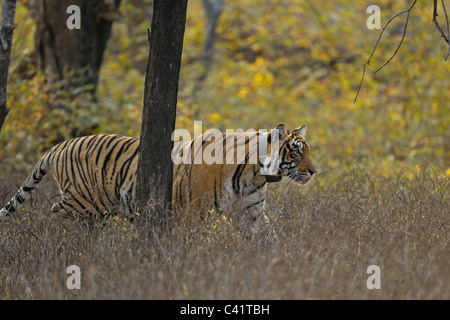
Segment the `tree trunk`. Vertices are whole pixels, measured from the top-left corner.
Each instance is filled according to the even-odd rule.
[[[8,74],[12,41],[13,32],[14,28],[14,24],[16,1],[14,0],[4,0],[3,3],[2,13],[2,17],[0,29],[0,132],[4,122],[4,121],[9,111],[7,107],[7,103],[6,94]]]
[[[118,11],[121,0],[41,0],[38,9],[36,35],[36,48],[39,56],[38,65],[42,71],[48,72],[49,82],[63,81],[65,89],[77,88],[83,86],[88,86],[91,92],[95,93],[100,68],[106,44],[110,34],[113,21],[118,15]],[[72,15],[66,9],[71,5],[76,5],[80,8],[81,24],[81,29],[69,29],[66,24],[67,19]]]
[[[202,55],[201,60],[202,60],[203,68],[201,72],[196,81],[193,92],[194,97],[196,97],[203,86],[204,83],[212,66],[213,58],[213,47],[216,35],[216,28],[223,8],[223,4],[224,0],[203,0],[203,5],[206,15],[207,19],[206,26],[206,32]]]
[[[149,40],[150,50],[148,60],[145,83],[144,101],[140,139],[137,183],[136,190],[138,212],[143,212],[151,200],[159,209],[148,212],[151,222],[157,224],[164,218],[166,210],[171,208],[173,175],[173,164],[171,158],[171,153],[173,146],[171,135],[175,128],[176,109],[178,85],[186,17],[187,0],[155,0],[153,6],[153,15]]]
[[[203,0],[203,4],[206,14],[207,18],[206,33],[203,51],[204,55],[207,59],[211,59],[213,47],[214,40],[216,33],[216,29],[218,21],[222,11],[223,5],[223,0]]]

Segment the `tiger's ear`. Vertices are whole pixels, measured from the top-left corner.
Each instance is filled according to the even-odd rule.
[[[293,132],[298,134],[304,138],[305,138],[306,130],[307,126],[305,125],[304,125],[300,127],[295,129],[294,131],[293,129]]]
[[[284,124],[280,124],[274,129],[277,130],[278,130],[279,134],[279,139],[282,139],[286,136],[287,132],[286,126]]]

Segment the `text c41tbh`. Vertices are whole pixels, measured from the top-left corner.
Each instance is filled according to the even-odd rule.
[[[230,315],[269,315],[269,305],[249,304],[239,304],[231,305],[229,304],[222,308],[212,307],[196,306],[188,304],[187,306],[183,306],[180,311],[180,314],[185,315],[205,315],[210,318],[214,313],[220,313]]]
[[[224,313],[227,314],[253,315],[260,314],[269,314],[269,305],[257,305],[248,304],[244,305],[226,305],[224,309]]]

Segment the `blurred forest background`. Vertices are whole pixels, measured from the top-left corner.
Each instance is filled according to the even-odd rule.
[[[393,15],[409,7],[412,1],[290,0],[224,0],[210,61],[204,52],[207,18],[202,0],[189,0],[178,100],[177,128],[187,128],[193,136],[195,121],[203,121],[202,129],[269,129],[283,122],[291,129],[307,123],[307,138],[320,171],[306,187],[296,188],[287,179],[268,187],[267,211],[279,236],[278,250],[273,256],[262,250],[255,250],[251,242],[241,241],[238,233],[221,219],[213,216],[192,230],[182,226],[161,242],[141,241],[138,229],[116,216],[108,226],[88,233],[82,228],[67,231],[58,225],[48,209],[58,191],[43,183],[17,213],[2,221],[0,255],[0,298],[5,299],[90,299],[94,298],[193,299],[450,299],[449,264],[450,103],[450,62],[443,60],[449,50],[432,21],[433,1],[417,1],[411,13],[406,36],[395,58],[377,74],[372,73],[392,55],[401,39],[406,15],[399,16],[386,30],[368,69],[357,102],[353,103],[365,64],[381,31],[367,29],[367,6],[375,4],[381,7],[381,27]],[[5,203],[42,155],[57,142],[76,136],[108,132],[139,137],[148,52],[147,29],[150,25],[152,0],[122,0],[104,55],[94,98],[89,84],[68,91],[63,82],[50,82],[38,66],[35,39],[38,0],[18,0],[8,87],[8,105],[10,111],[0,134],[0,195]],[[82,290],[68,290],[66,268],[72,264],[80,266],[82,273]],[[367,290],[367,267],[374,264],[381,267],[382,290]],[[446,30],[445,16],[441,13],[438,18]]]
[[[193,120],[203,120],[203,129],[267,129],[284,122],[290,129],[307,123],[309,141],[321,171],[336,176],[355,166],[369,168],[378,175],[389,176],[393,170],[413,172],[424,165],[437,169],[440,174],[450,175],[450,133],[449,128],[450,64],[444,60],[448,48],[432,22],[432,4],[420,0],[412,10],[405,40],[393,61],[374,76],[373,71],[390,57],[401,39],[405,16],[400,16],[386,30],[368,69],[357,102],[353,102],[361,77],[363,64],[368,58],[381,30],[369,30],[365,24],[369,16],[365,9],[374,1],[280,0],[225,0],[217,26],[211,62],[205,62],[203,50],[207,18],[201,1],[189,1],[178,101],[177,128],[186,128],[193,134]],[[76,136],[105,132],[139,136],[145,72],[148,54],[147,31],[151,21],[151,1],[123,0],[120,7],[120,15],[114,23],[100,72],[95,102],[91,100],[89,87],[80,87],[75,98],[63,89],[58,90],[58,83],[48,83],[36,66],[34,1],[20,0],[17,5],[8,90],[8,105],[11,109],[0,136],[0,169],[5,176],[14,177],[30,170],[43,153],[57,142]],[[382,27],[392,15],[409,7],[409,1],[379,0]],[[48,108],[53,102],[66,108]]]

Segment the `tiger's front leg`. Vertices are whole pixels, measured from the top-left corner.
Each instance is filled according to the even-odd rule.
[[[265,203],[262,203],[256,206],[248,207],[243,210],[233,210],[233,212],[230,216],[231,224],[235,227],[247,238],[254,240],[266,240],[271,241],[276,240],[276,236],[273,231],[271,227],[270,220],[264,212]],[[238,204],[235,208],[240,206]]]

